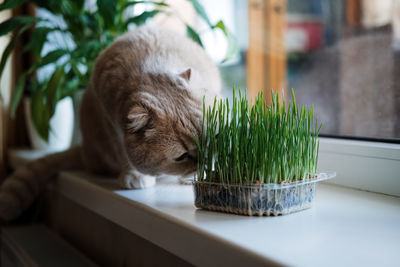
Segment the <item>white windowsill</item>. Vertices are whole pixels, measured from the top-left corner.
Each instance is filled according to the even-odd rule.
[[[189,262],[197,266],[255,266],[269,263],[300,266],[390,266],[398,264],[400,247],[400,198],[367,192],[326,184],[319,184],[317,191],[317,196],[311,209],[284,216],[272,217],[249,217],[198,210],[194,207],[192,187],[178,184],[174,181],[163,181],[153,188],[138,190],[112,190],[111,184],[98,179],[89,179],[85,173],[61,173],[58,180],[58,187],[59,192],[74,201]]]
[[[381,193],[400,197],[400,144],[393,144],[328,138],[320,138],[319,167],[320,172],[329,172],[333,171],[337,173],[337,178],[328,181],[330,183],[368,191]],[[46,155],[55,151],[46,151],[26,149],[9,149],[8,154],[9,166],[14,169],[25,164],[30,161]]]

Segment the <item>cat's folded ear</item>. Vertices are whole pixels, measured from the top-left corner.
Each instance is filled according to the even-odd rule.
[[[137,132],[145,127],[148,123],[150,119],[149,113],[148,112],[145,108],[138,106],[132,108],[129,112],[127,117],[128,121],[127,125],[127,129],[132,132]]]
[[[179,74],[180,77],[184,79],[188,82],[189,82],[191,75],[191,68],[189,68],[183,72]]]

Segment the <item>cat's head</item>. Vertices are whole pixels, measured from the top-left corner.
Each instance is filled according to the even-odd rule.
[[[202,122],[202,100],[195,97],[191,92],[188,87],[191,71],[189,69],[179,74],[150,74],[143,75],[136,91],[131,96],[132,101],[127,113],[125,122],[125,145],[127,149],[129,159],[139,171],[155,175],[162,173],[187,176],[195,172],[197,168],[197,149],[194,137],[199,136],[201,132]]]

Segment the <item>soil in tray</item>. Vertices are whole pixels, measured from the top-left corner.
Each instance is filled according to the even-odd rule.
[[[273,216],[286,214],[305,209],[311,207],[315,194],[316,183],[313,183],[300,185],[278,189],[269,189],[262,186],[251,186],[245,187],[237,186],[231,186],[219,184],[201,183],[195,183],[194,189],[195,191],[195,203],[196,207],[205,209],[246,215]]]

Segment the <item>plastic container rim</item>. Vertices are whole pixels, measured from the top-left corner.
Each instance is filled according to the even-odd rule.
[[[303,185],[314,183],[330,179],[335,177],[336,176],[336,172],[320,172],[322,173],[318,173],[316,178],[307,179],[288,183],[275,184],[275,183],[262,184],[254,185],[245,185],[235,184],[223,183],[209,182],[193,180],[193,185],[200,184],[225,186],[232,187],[251,188],[255,188],[260,189],[258,188],[267,189],[281,189],[293,187]]]

